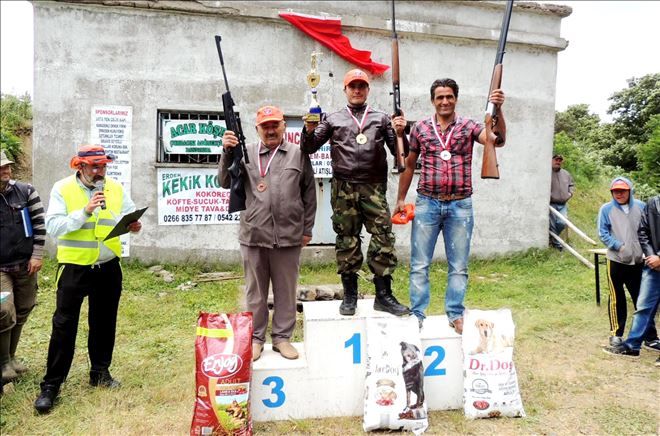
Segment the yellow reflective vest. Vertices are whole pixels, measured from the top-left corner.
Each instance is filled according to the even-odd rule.
[[[104,244],[119,257],[121,256],[121,244],[118,236],[107,241],[102,241],[110,232],[117,222],[115,217],[120,218],[121,214],[123,197],[123,188],[121,184],[106,177],[104,190],[106,206],[105,210],[98,208],[98,215],[92,214],[80,229],[58,237],[57,248],[57,259],[59,263],[67,263],[81,265],[92,265],[98,260],[100,253],[100,244]],[[76,179],[76,174],[67,178],[61,187],[61,193],[64,199],[68,213],[82,209],[89,203],[89,197]]]

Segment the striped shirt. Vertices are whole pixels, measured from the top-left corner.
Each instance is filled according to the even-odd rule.
[[[472,195],[471,170],[473,144],[483,129],[483,125],[471,119],[456,116],[454,121],[447,128],[445,132],[441,132],[440,126],[436,123],[436,129],[451,154],[450,160],[445,161],[439,156],[444,149],[433,128],[434,117],[429,117],[417,122],[410,133],[410,151],[419,154],[421,165],[421,172],[417,192],[425,195],[444,194],[453,194],[467,196]]]

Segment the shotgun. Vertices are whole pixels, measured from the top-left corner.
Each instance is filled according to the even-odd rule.
[[[499,173],[495,146],[504,146],[506,133],[502,126],[498,126],[499,118],[499,108],[492,103],[488,102],[486,109],[485,122],[486,134],[487,138],[484,147],[481,176],[482,179],[499,179]],[[492,91],[501,87],[502,75],[502,64],[513,4],[513,0],[508,0],[502,23],[497,52],[488,95],[490,95]]]
[[[228,211],[230,213],[246,209],[246,195],[241,164],[242,158],[247,165],[249,162],[246,146],[246,139],[243,132],[239,114],[234,111],[234,102],[229,89],[220,43],[222,37],[216,34],[215,38],[216,44],[225,84],[226,92],[222,94],[222,101],[226,128],[235,134],[239,142],[239,146],[232,149],[229,153],[232,153],[232,163],[228,170],[230,174],[231,181],[230,188],[230,197]]]
[[[402,113],[401,111],[400,90],[399,57],[398,38],[396,31],[395,16],[395,1],[392,0],[392,65],[393,99],[394,115],[399,117]],[[405,170],[405,152],[403,134],[397,134],[396,155],[395,164],[400,174]]]

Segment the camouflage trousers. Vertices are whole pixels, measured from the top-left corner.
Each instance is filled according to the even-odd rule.
[[[338,180],[333,178],[331,182],[331,203],[333,211],[332,220],[334,230],[337,236],[335,249],[339,274],[359,271],[363,261],[361,246],[361,232],[363,224],[371,237],[367,253],[367,263],[372,273],[378,276],[392,275],[397,264],[397,260],[394,247],[395,239],[392,229],[391,217],[386,198],[386,183],[352,183]]]

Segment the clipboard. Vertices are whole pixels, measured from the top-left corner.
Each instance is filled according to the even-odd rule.
[[[129,232],[128,225],[133,222],[137,221],[144,213],[149,207],[145,207],[135,211],[126,215],[124,215],[111,231],[103,240],[106,241],[113,238]]]

